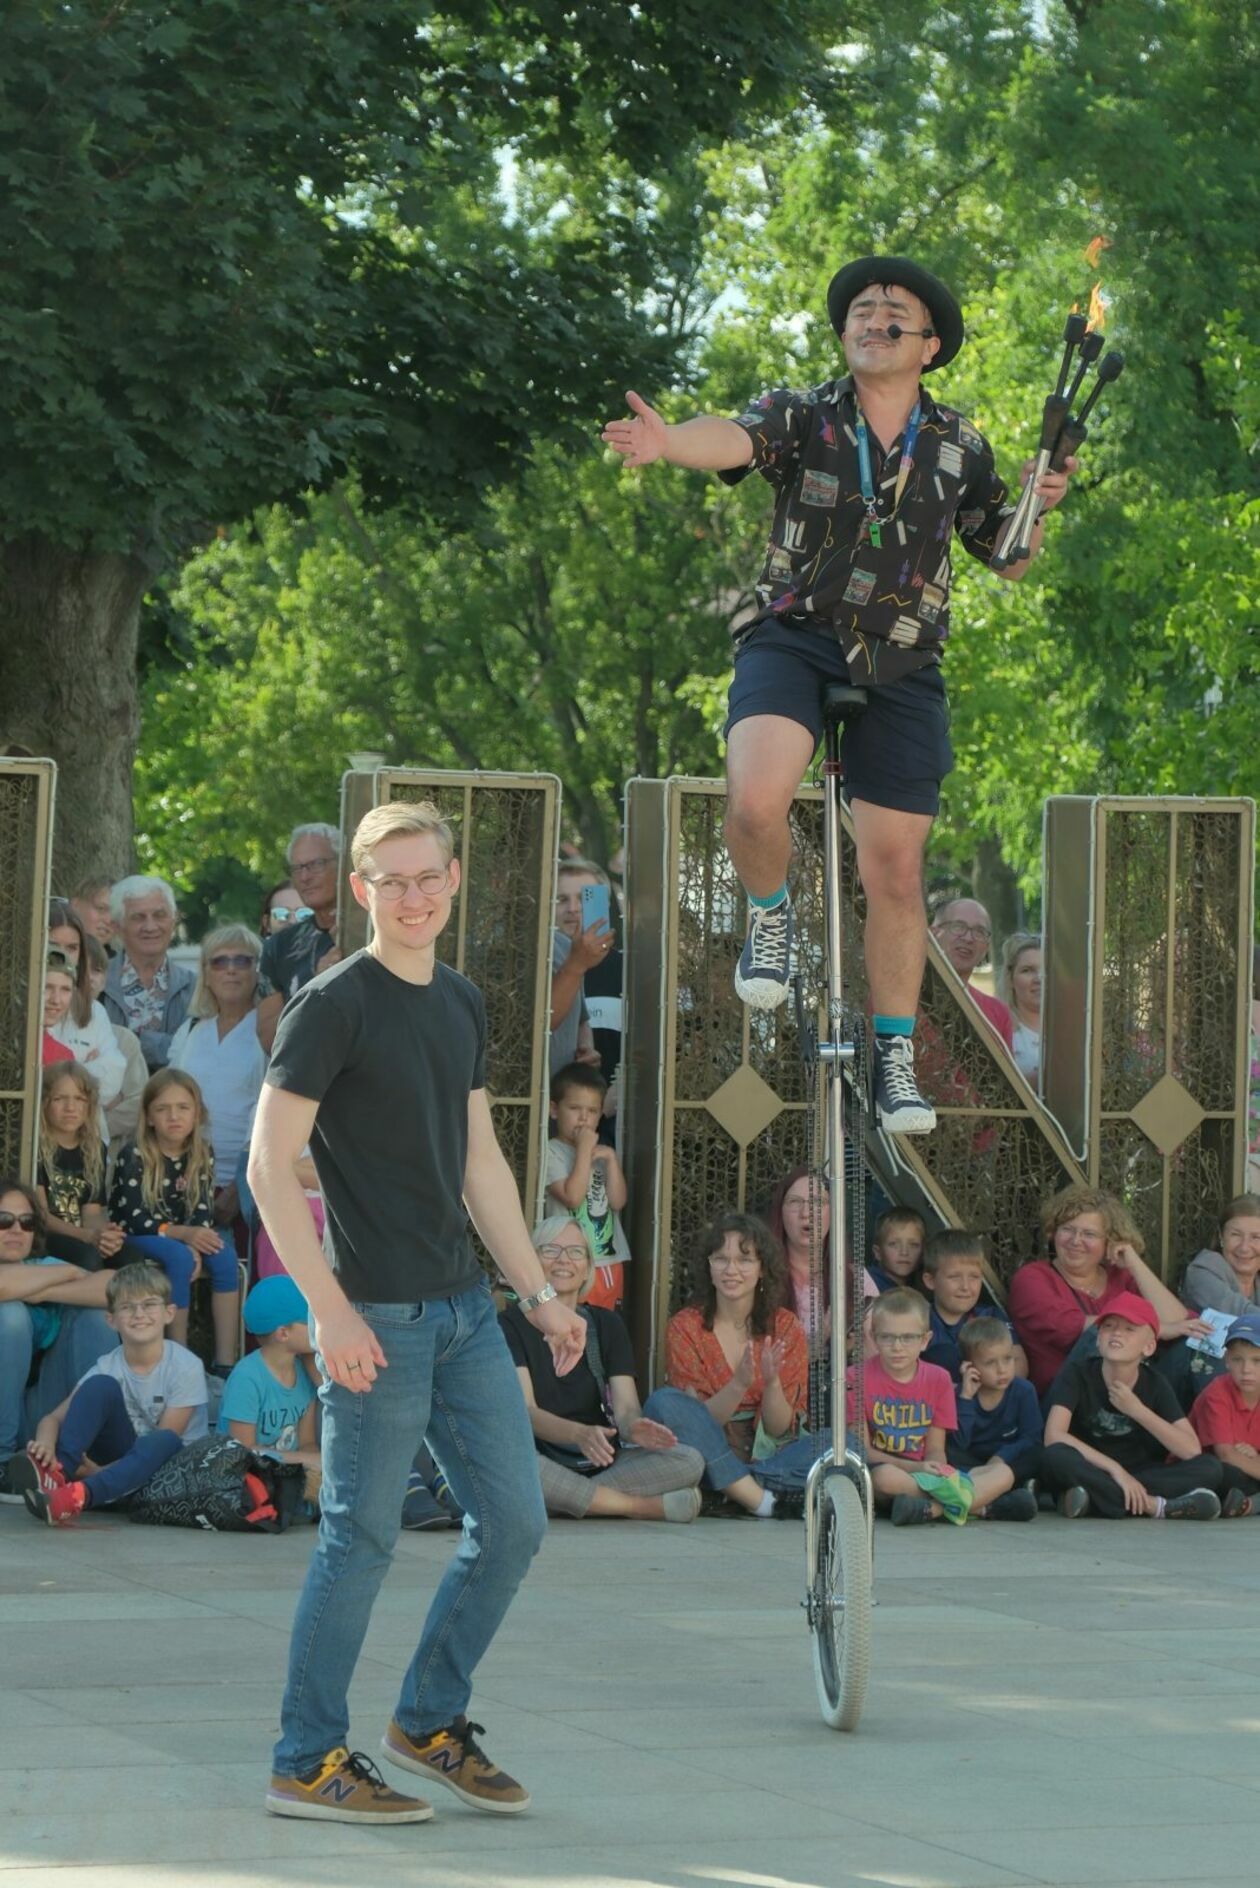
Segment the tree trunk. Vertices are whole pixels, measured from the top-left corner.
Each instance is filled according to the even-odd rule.
[[[1015,874],[1006,863],[996,840],[986,837],[977,841],[972,870],[972,894],[989,911],[993,929],[993,961],[996,971],[1003,941],[1014,932],[1025,928],[1025,907]]]
[[[0,545],[0,750],[11,755],[50,757],[56,762],[53,889],[64,896],[88,873],[121,877],[133,869],[132,770],[139,732],[137,650],[139,610],[150,574],[137,558],[117,554],[72,552],[36,535]]]

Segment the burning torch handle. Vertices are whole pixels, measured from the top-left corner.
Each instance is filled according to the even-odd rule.
[[[1038,480],[1050,469],[1052,458],[1070,414],[1066,398],[1052,394],[1045,402],[1039,447],[1032,473],[1025,485],[1001,549],[991,560],[991,567],[999,571],[1025,559],[1031,554],[1032,538],[1041,503],[1036,487]]]

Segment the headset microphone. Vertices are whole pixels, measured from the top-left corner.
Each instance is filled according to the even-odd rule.
[[[906,329],[894,322],[888,325],[886,332],[889,338],[894,341],[907,334],[927,338],[932,338],[936,332],[934,328],[929,326],[919,330]]]

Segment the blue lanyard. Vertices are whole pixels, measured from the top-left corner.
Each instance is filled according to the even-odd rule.
[[[881,527],[877,512],[868,429],[859,403],[857,407],[856,431],[861,489],[866,509],[866,527],[870,541],[876,549],[881,548]],[[890,520],[895,517],[913,464],[914,451],[921,418],[921,403],[917,398],[905,428]]]

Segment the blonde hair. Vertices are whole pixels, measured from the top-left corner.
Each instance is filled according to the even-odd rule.
[[[1042,1208],[1041,1223],[1048,1244],[1052,1249],[1054,1232],[1084,1213],[1095,1213],[1102,1218],[1104,1235],[1108,1246],[1116,1242],[1131,1244],[1140,1257],[1145,1255],[1145,1242],[1127,1207],[1114,1195],[1085,1184],[1075,1183],[1055,1194]]]
[[[203,939],[197,977],[187,1014],[198,1020],[218,1015],[218,1005],[209,986],[208,969],[210,958],[223,947],[232,946],[248,951],[254,958],[256,967],[263,951],[261,939],[244,924],[230,923],[218,927]],[[259,1003],[259,997],[256,983],[254,995],[254,1007]]]
[[[1043,950],[1042,940],[1039,935],[1017,931],[1009,935],[1004,942],[995,980],[996,993],[1013,1013],[1015,1009],[1013,977],[1020,954],[1030,949]]]
[[[77,1061],[56,1061],[43,1069],[41,1106],[39,1120],[39,1158],[50,1175],[56,1164],[58,1145],[53,1136],[49,1122],[49,1105],[56,1086],[63,1079],[73,1080],[87,1106],[84,1122],[80,1131],[78,1147],[83,1157],[84,1176],[94,1192],[103,1183],[105,1171],[105,1154],[99,1126],[99,1085],[87,1067]]]
[[[213,1199],[214,1153],[206,1133],[209,1119],[200,1087],[194,1077],[182,1070],[168,1067],[157,1071],[147,1082],[141,1097],[140,1114],[135,1143],[142,1162],[141,1192],[144,1203],[152,1213],[159,1210],[165,1176],[164,1156],[148,1117],[150,1107],[161,1094],[175,1086],[182,1087],[195,1101],[197,1118],[185,1149],[187,1160],[184,1176],[186,1199],[191,1210],[204,1198]]]
[[[918,1316],[923,1332],[930,1330],[930,1313],[928,1303],[921,1293],[911,1288],[901,1287],[880,1296],[875,1300],[870,1314],[872,1330],[876,1329],[891,1316]]]
[[[351,842],[351,860],[354,871],[361,875],[364,865],[376,846],[389,838],[411,834],[431,834],[437,839],[447,866],[454,855],[455,843],[452,827],[432,801],[415,802],[393,801],[374,807],[360,821]]]
[[[150,1260],[138,1260],[130,1263],[111,1273],[106,1284],[106,1302],[108,1310],[113,1314],[121,1304],[148,1296],[157,1296],[165,1304],[172,1303],[172,1292],[169,1277],[159,1265]]]
[[[586,1277],[579,1291],[579,1299],[585,1296],[595,1278],[596,1260],[587,1231],[572,1213],[557,1213],[548,1216],[538,1223],[533,1230],[531,1240],[535,1250],[545,1245],[557,1243],[559,1233],[568,1225],[574,1225],[585,1241],[588,1257],[588,1265]]]

